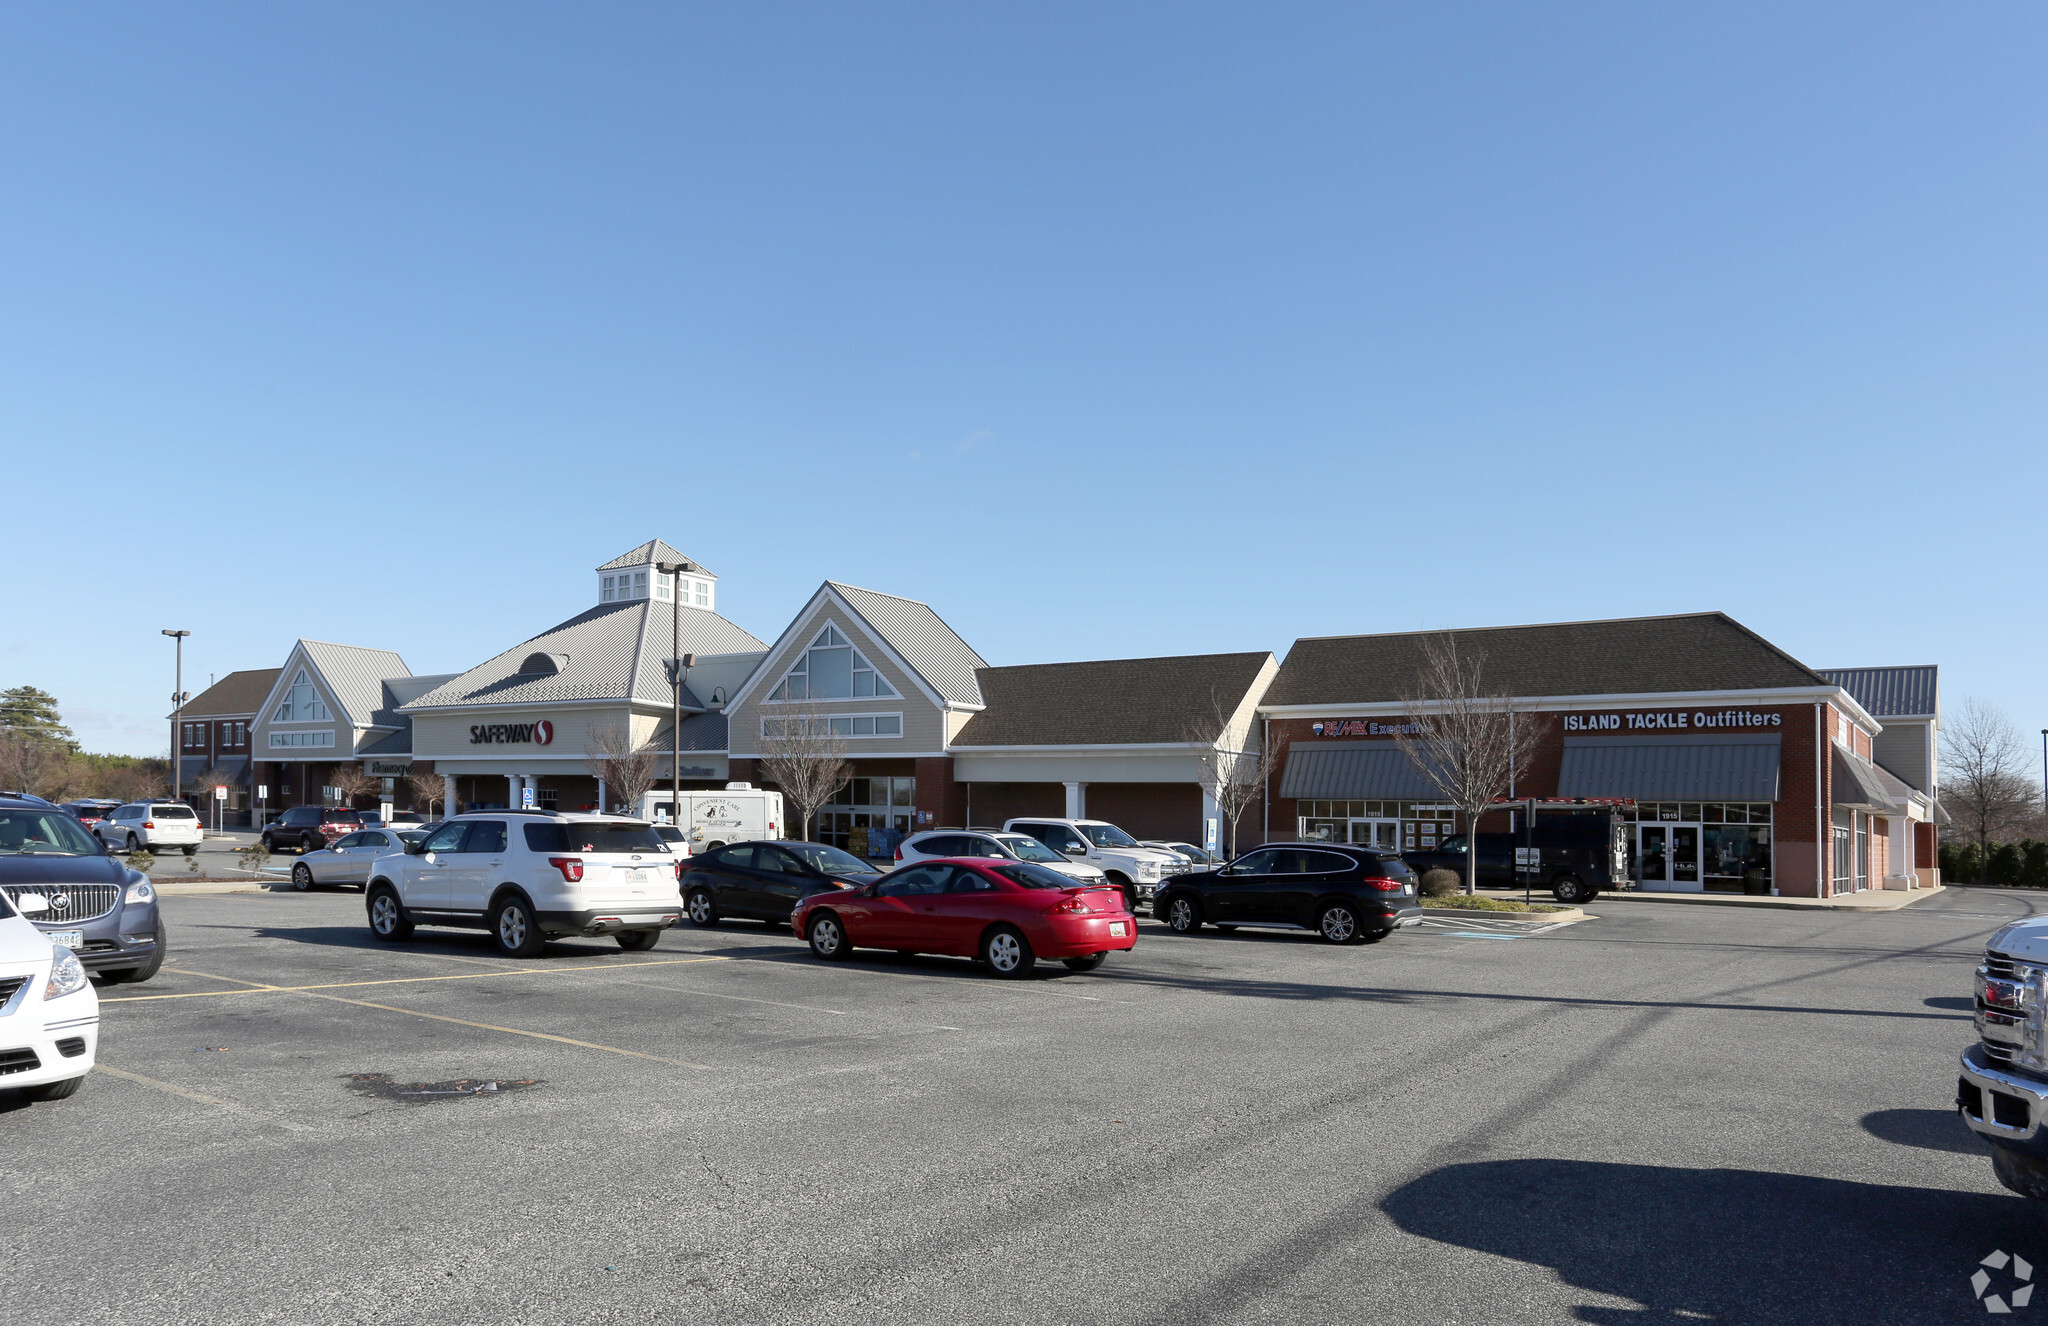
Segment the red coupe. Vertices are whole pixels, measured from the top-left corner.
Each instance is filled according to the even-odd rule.
[[[803,899],[792,914],[793,926],[820,959],[843,960],[857,947],[973,957],[1002,977],[1028,974],[1038,958],[1057,959],[1078,972],[1099,968],[1109,952],[1134,948],[1137,926],[1115,885],[1083,886],[1070,877],[1031,863],[977,858],[924,860],[852,891],[821,894]]]

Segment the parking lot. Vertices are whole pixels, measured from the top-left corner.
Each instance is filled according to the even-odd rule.
[[[1969,1040],[1969,975],[1984,937],[2032,896],[1957,889],[1894,915],[1852,915],[1605,903],[1593,920],[1536,934],[1438,926],[1366,948],[1332,948],[1303,933],[1174,936],[1147,920],[1138,949],[1095,972],[998,982],[960,961],[865,954],[849,965],[818,964],[786,930],[671,930],[652,953],[625,954],[609,941],[564,941],[530,964],[500,959],[482,935],[429,931],[398,947],[370,941],[356,893],[251,893],[167,898],[173,957],[155,982],[104,989],[101,1067],[77,1098],[4,1112],[12,1211],[0,1271],[15,1319],[100,1322],[797,1321],[1091,1322],[1916,1321],[1977,1317],[1968,1274],[1995,1247],[2048,1263],[2041,1213],[1996,1185],[1984,1156],[1950,1114],[1956,1052]]]

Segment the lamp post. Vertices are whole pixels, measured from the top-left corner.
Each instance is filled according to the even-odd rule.
[[[160,633],[174,639],[176,654],[174,681],[171,757],[173,780],[173,800],[181,800],[182,780],[182,706],[188,698],[182,689],[182,641],[192,633],[188,630],[166,630]]]
[[[694,664],[694,654],[684,656],[680,650],[681,572],[692,568],[688,562],[663,562],[655,564],[657,572],[669,578],[672,625],[672,658],[675,671],[671,674],[672,694],[672,709],[671,822],[681,828],[680,754],[681,699],[688,669]]]
[[[2048,727],[2041,730],[2043,740],[2043,783],[2044,813],[2048,813]]]

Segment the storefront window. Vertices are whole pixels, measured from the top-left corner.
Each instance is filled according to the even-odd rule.
[[[849,780],[817,814],[814,839],[866,858],[883,859],[892,856],[896,847],[913,829],[916,800],[915,777],[859,777]]]

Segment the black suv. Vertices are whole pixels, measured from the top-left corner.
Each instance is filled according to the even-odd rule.
[[[816,893],[863,886],[882,876],[871,864],[837,848],[807,841],[775,841],[732,844],[683,860],[680,881],[687,915],[696,926],[714,926],[722,919],[740,917],[787,925],[797,902]]]
[[[1301,843],[1257,847],[1218,869],[1186,873],[1161,885],[1154,903],[1154,913],[1177,933],[1191,934],[1207,923],[1227,932],[1239,925],[1305,927],[1316,931],[1329,942],[1340,944],[1375,943],[1399,927],[1417,924],[1423,918],[1415,874],[1399,856],[1356,845]]]
[[[158,910],[156,894],[148,876],[112,859],[103,843],[83,829],[71,813],[39,800],[0,797],[0,891],[44,936],[72,950],[86,969],[112,983],[146,981],[156,974],[165,956],[167,935]],[[24,898],[40,899],[25,906]]]
[[[364,814],[352,809],[303,806],[289,809],[267,826],[260,837],[266,850],[275,852],[282,846],[294,847],[303,853],[322,849],[331,842],[366,827]]]

